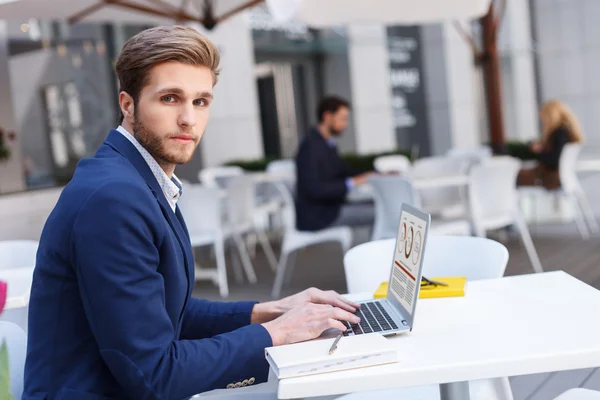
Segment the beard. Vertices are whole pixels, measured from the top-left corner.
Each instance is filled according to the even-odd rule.
[[[176,136],[181,132],[174,132],[163,135],[157,133],[145,125],[137,112],[134,113],[133,134],[135,138],[153,157],[160,165],[179,165],[187,163],[192,159],[194,152],[189,155],[183,150],[177,151],[177,148],[170,152],[166,147],[166,143],[168,143],[170,137]]]

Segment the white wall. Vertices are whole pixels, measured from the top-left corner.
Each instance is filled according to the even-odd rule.
[[[530,19],[530,0],[512,0],[507,3],[505,16],[500,33],[499,44],[502,61],[502,72],[505,136],[507,140],[513,140],[526,141],[536,138],[538,134],[536,86],[534,68],[534,58]]]
[[[427,111],[429,120],[431,155],[440,155],[445,153],[453,147],[472,147],[480,144],[482,140],[482,133],[477,122],[481,104],[476,94],[480,87],[481,83],[474,71],[472,51],[468,44],[461,38],[452,24],[423,25],[422,33],[424,60],[424,76],[426,92]]]
[[[50,213],[56,204],[63,188],[53,188],[19,193],[0,196],[0,241],[5,240],[39,240],[44,225]]]
[[[264,157],[259,112],[258,96],[254,74],[254,57],[251,30],[244,15],[238,15],[217,26],[213,32],[207,32],[199,26],[194,26],[209,38],[219,47],[221,54],[221,73],[219,81],[214,90],[214,101],[211,107],[211,117],[200,147],[205,166],[214,166],[236,159],[252,159]]]
[[[478,130],[477,123],[477,107],[475,94],[476,86],[473,62],[473,56],[471,48],[459,34],[452,23],[444,23],[442,26],[446,58],[446,75],[447,81],[452,141],[452,147],[469,147],[478,146],[481,142],[481,134]],[[468,25],[463,21],[464,26]]]
[[[16,135],[16,140],[10,141],[5,137],[5,142],[11,153],[10,158],[6,161],[0,161],[0,193],[14,192],[23,190],[25,186],[19,139],[19,133],[17,129],[12,102],[10,75],[8,57],[7,27],[5,22],[0,21],[0,127],[6,132],[11,131],[15,131]]]
[[[392,96],[390,84],[390,67],[388,55],[386,28],[380,25],[348,26],[350,72],[352,97],[352,108],[354,123],[356,153],[365,154],[392,150],[397,147],[393,123]]]
[[[600,26],[598,22],[600,15],[600,0],[532,0],[535,12],[534,17],[536,27],[537,45],[542,100],[559,99],[569,105],[580,120],[589,145],[600,146]]]

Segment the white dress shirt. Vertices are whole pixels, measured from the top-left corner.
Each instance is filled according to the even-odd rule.
[[[173,211],[175,213],[177,201],[180,197],[182,193],[182,185],[179,179],[174,175],[170,179],[164,171],[153,157],[124,127],[120,125],[117,130],[133,144],[142,156],[150,168],[158,183],[161,188],[166,199],[169,203]]]

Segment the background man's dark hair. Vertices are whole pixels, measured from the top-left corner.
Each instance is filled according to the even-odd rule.
[[[324,97],[320,102],[318,106],[317,113],[317,119],[320,124],[323,120],[323,116],[325,112],[335,113],[342,107],[350,108],[350,103],[346,100],[339,97],[333,96]]]

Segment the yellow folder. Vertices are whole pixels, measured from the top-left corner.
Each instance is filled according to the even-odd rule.
[[[421,286],[419,294],[419,298],[431,298],[454,297],[461,297],[465,295],[467,277],[443,277],[441,278],[430,278],[431,280],[445,283],[450,286]],[[374,298],[383,298],[387,297],[388,285],[388,281],[382,283],[374,294]]]

